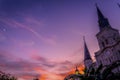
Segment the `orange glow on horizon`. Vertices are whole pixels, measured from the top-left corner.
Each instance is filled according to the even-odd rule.
[[[72,69],[68,72],[63,74],[58,74],[46,71],[46,70],[39,68],[41,67],[37,67],[33,69],[36,71],[36,72],[41,74],[42,75],[38,76],[39,80],[57,80],[55,79],[60,80],[64,80],[65,77],[71,74],[75,74],[75,68],[70,68]],[[84,65],[80,66],[79,65],[78,69],[80,73],[80,74],[84,74]],[[30,79],[34,77],[30,76],[24,76],[21,78],[26,79]]]
[[[80,74],[84,74],[84,66],[82,65],[83,66],[79,66],[78,69]],[[75,72],[75,68],[72,68],[70,72],[66,73],[69,75],[70,74],[74,74]]]

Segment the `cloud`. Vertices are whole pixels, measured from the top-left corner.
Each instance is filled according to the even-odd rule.
[[[57,41],[56,42],[56,37],[52,35],[46,37],[44,34],[44,36],[39,32],[37,31],[39,27],[39,30],[41,26],[42,27],[44,25],[43,22],[38,20],[31,17],[28,17],[24,15],[25,16],[21,16],[22,18],[21,19],[23,20],[20,21],[12,18],[8,18],[1,16],[0,21],[3,25],[4,23],[4,26],[7,26],[12,28],[13,29],[23,29],[29,32],[31,36],[33,35],[38,39],[44,42],[45,44],[56,45]],[[35,27],[36,25],[36,29]],[[24,33],[23,31],[22,33]]]
[[[10,60],[15,57],[14,55],[8,56],[11,54],[6,51],[4,51],[0,50],[0,66],[1,66],[0,70],[2,70],[6,72],[11,73],[19,78],[22,78],[28,80],[35,77],[40,77],[41,79],[44,75],[45,77],[45,73],[48,77],[48,73],[50,74],[50,72],[46,72],[48,71],[45,69],[49,69],[54,68],[55,64],[56,65],[55,63],[53,64],[46,59],[42,57],[39,57],[35,59],[39,61],[39,63],[35,62],[31,62],[27,60],[19,59],[17,57],[17,60],[13,59],[14,60]],[[53,74],[54,76],[54,73]]]
[[[9,56],[10,54],[10,53],[6,51],[0,50],[0,65],[1,63],[0,67],[1,66],[0,70],[4,70],[4,71],[12,74],[18,77],[19,78],[21,78],[27,80],[31,80],[36,77],[38,77],[42,80],[53,79],[51,80],[56,80],[57,78],[59,79],[63,79],[66,74],[74,72],[74,67],[72,66],[76,64],[71,63],[70,61],[54,62],[51,61],[41,56],[36,55],[32,55],[31,58],[30,62],[29,60],[26,60],[15,57],[14,55]],[[73,70],[72,71],[72,72],[69,71]]]
[[[21,77],[27,80],[28,78],[28,80],[32,78],[33,77],[39,76],[42,80],[50,79],[54,80],[57,79],[53,77],[60,77],[58,78],[62,77],[63,79],[63,75],[60,74],[65,74],[69,72],[73,67],[74,64],[72,62],[68,61],[56,62],[55,60],[54,62],[47,59],[41,56],[37,55],[32,55],[31,59],[30,61],[22,59],[16,59],[16,58],[11,61],[11,59],[15,57],[16,56],[12,55],[8,58],[9,52],[5,52],[7,53],[7,55],[3,55],[4,52],[1,53],[0,63],[2,66],[2,70],[9,72],[11,72],[19,77]],[[56,36],[51,35],[46,37],[45,35],[43,36],[37,29],[37,27],[41,28],[44,25],[43,22],[40,21],[35,18],[31,17],[26,17],[25,15],[20,17],[23,19],[21,20],[20,21],[13,18],[8,18],[3,16],[0,18],[0,22],[6,26],[13,29],[22,29],[27,31],[31,34],[29,35],[33,35],[38,39],[46,44],[55,45],[56,45],[57,41],[56,40]],[[19,44],[23,46],[30,46],[34,45],[34,42],[30,41],[27,40],[27,41],[28,42],[19,40],[13,39],[12,39],[17,45]],[[36,28],[35,29],[33,25],[35,25]]]
[[[32,55],[31,58],[32,60],[37,61],[37,63],[44,67],[48,69],[49,68],[53,68],[57,65],[56,64],[55,62],[51,62],[47,59],[38,55]]]
[[[17,78],[22,77],[24,78],[25,76],[34,77],[42,75],[40,74],[42,73],[37,73],[34,69],[34,68],[39,67],[41,68],[42,67],[37,64],[32,62],[26,61],[28,60],[18,59],[17,57],[17,60],[13,58],[15,57],[15,56],[11,54],[6,51],[0,50],[0,67],[1,65],[0,70],[2,70],[8,73],[13,73],[11,74],[15,75],[19,77]],[[9,56],[10,55],[12,56]]]
[[[49,71],[49,72],[56,73],[68,72],[73,66],[74,64],[72,62],[68,61],[57,62],[53,61],[55,62],[51,61],[50,61],[47,59],[37,55],[32,55],[31,59],[36,61],[41,64],[42,67],[43,65],[44,69],[45,69]]]

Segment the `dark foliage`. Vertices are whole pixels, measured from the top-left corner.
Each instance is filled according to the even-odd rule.
[[[17,80],[17,78],[9,74],[3,73],[5,72],[0,71],[0,80]]]

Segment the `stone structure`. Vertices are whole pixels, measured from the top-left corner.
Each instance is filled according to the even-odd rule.
[[[120,62],[120,35],[118,30],[113,28],[109,23],[108,19],[105,17],[104,16],[98,7],[99,6],[96,6],[98,18],[99,30],[100,30],[97,34],[96,36],[97,38],[100,49],[100,50],[95,53],[95,56],[96,62],[92,63],[92,58],[91,60],[90,54],[85,42],[84,43],[85,47],[84,54],[84,62],[85,66],[87,69],[88,71],[91,68],[97,69],[101,64],[102,66],[101,74],[106,68],[107,68],[111,66],[114,66],[113,64]],[[120,73],[120,66],[116,66],[117,67],[110,67],[112,68],[111,71],[113,73]]]
[[[84,39],[84,64],[86,69],[84,70],[86,70],[84,75],[80,75],[79,72],[79,71],[76,67],[75,74],[71,74],[67,76],[66,76],[64,80],[85,80],[83,79],[88,80],[120,80],[120,35],[118,30],[113,28],[109,23],[108,19],[104,16],[96,4],[97,13],[98,17],[99,30],[100,30],[96,35],[98,41],[99,47],[100,49],[96,52],[95,53],[95,57],[96,61],[94,63],[90,55],[90,53],[86,43],[85,38]]]

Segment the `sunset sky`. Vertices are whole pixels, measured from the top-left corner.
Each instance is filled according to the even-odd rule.
[[[120,3],[120,0],[0,0],[0,70],[14,75],[19,78],[17,79],[20,80],[31,80],[36,77],[38,77],[42,80],[63,80],[64,76],[68,73],[69,73],[73,72],[76,65],[81,67],[78,69],[82,69],[81,65],[83,64],[83,55],[84,57],[83,50],[83,36],[85,36],[88,47],[92,57],[94,60],[94,52],[95,52],[100,49],[99,48],[95,35],[99,32],[97,12],[96,11],[95,3],[98,3],[97,4],[104,15],[106,17],[107,17],[112,27],[117,29],[120,30],[120,7],[118,7],[117,3]]]

